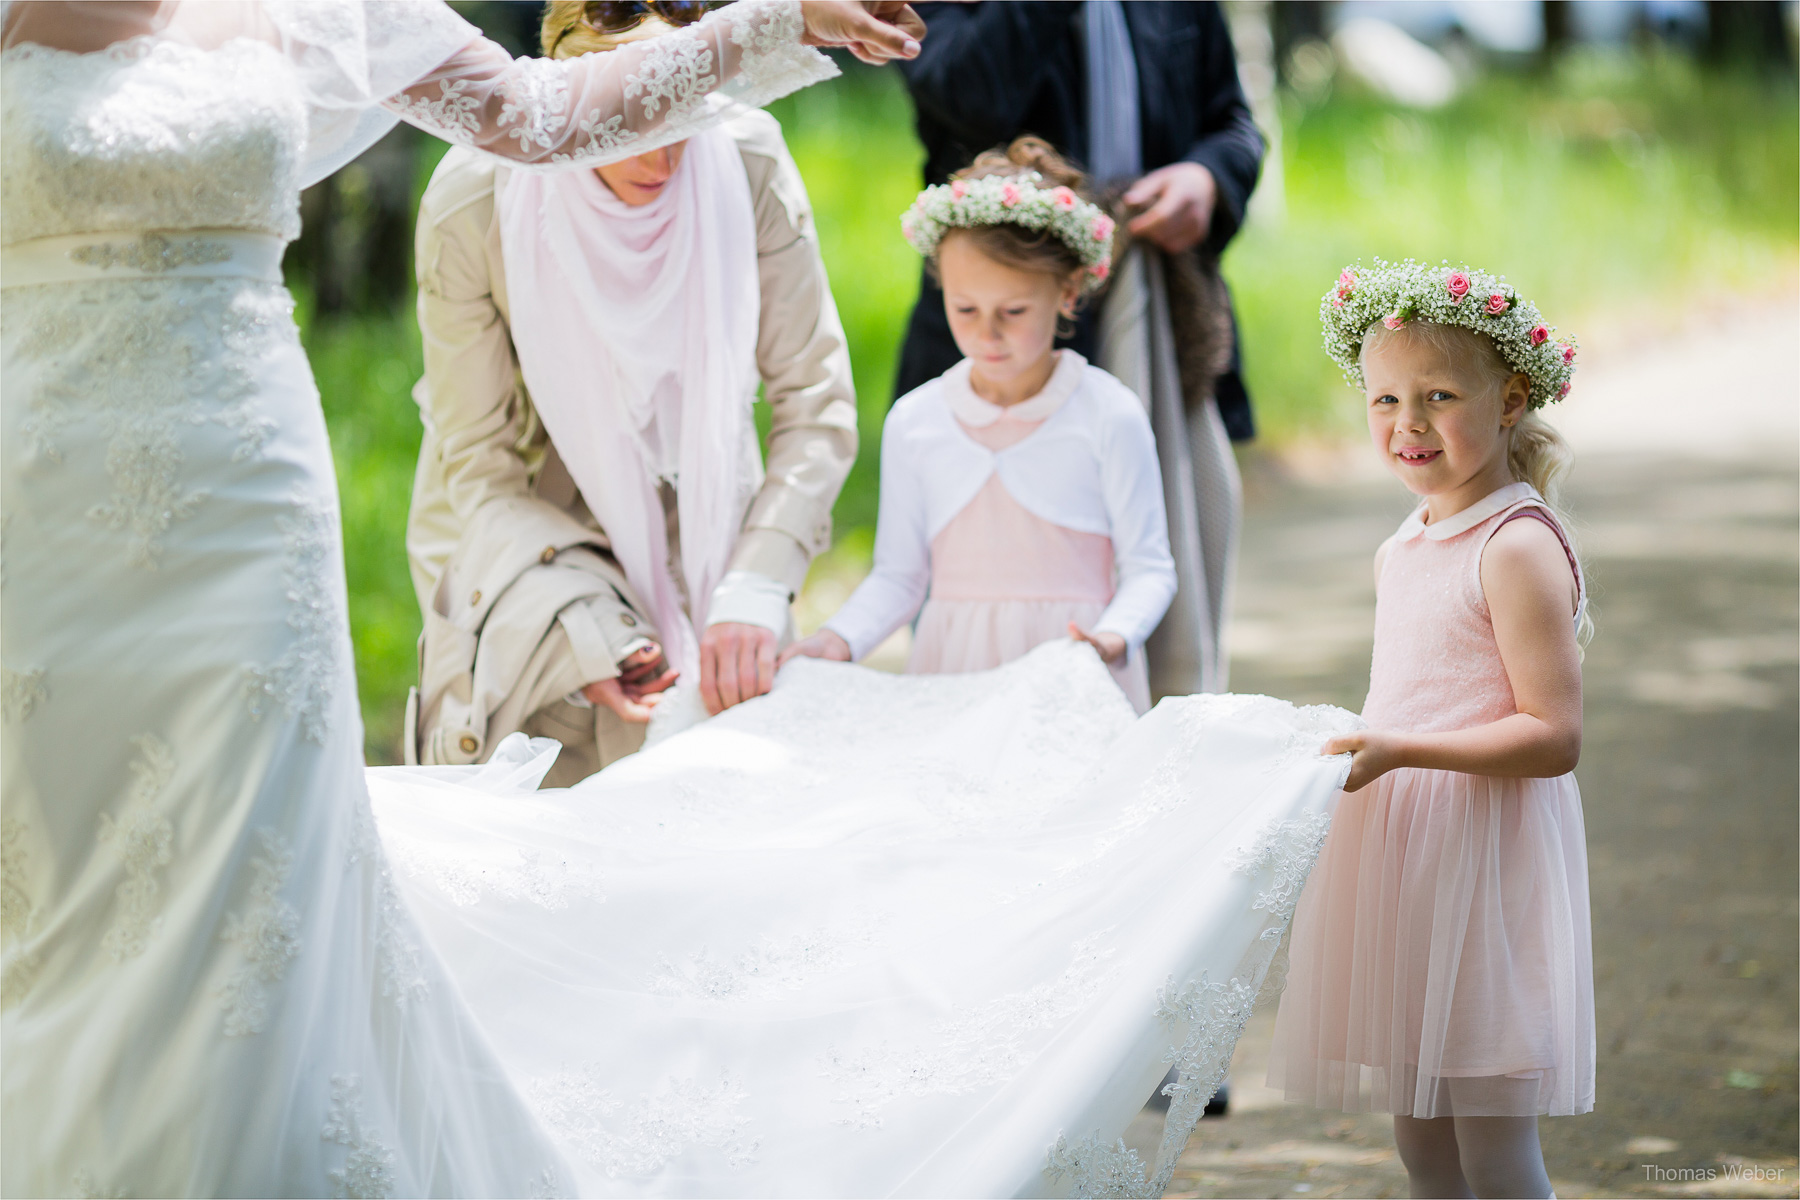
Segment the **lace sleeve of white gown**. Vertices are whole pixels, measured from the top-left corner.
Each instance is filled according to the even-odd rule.
[[[263,0],[258,8],[277,45],[297,70],[308,112],[308,144],[301,175],[305,187],[335,172],[388,132],[399,118],[382,103],[428,75],[473,42],[481,41],[481,31],[451,10],[442,0]]]
[[[1108,416],[1100,449],[1101,479],[1119,581],[1113,598],[1096,623],[1096,632],[1117,632],[1133,648],[1141,646],[1162,620],[1177,591],[1177,577],[1169,545],[1163,487],[1153,432],[1135,397],[1130,397]]]
[[[561,60],[511,58],[500,46],[481,38],[469,43],[386,103],[398,116],[442,138],[498,157],[513,167],[599,166],[694,136],[744,106],[758,106],[839,73],[826,55],[801,45],[803,22],[798,0],[740,0],[683,29],[612,51]]]

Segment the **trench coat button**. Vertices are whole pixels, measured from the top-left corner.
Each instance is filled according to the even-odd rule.
[[[636,619],[630,612],[625,612],[620,615],[620,623],[626,627],[634,627],[637,623]]]
[[[544,548],[540,555],[540,562],[544,564],[549,564],[555,559],[557,552],[555,545],[549,545]]]
[[[482,596],[481,590],[475,590],[471,595],[469,603],[471,607],[479,605]]]
[[[473,755],[478,750],[479,744],[475,736],[471,734],[464,734],[460,739],[458,744],[460,748],[464,753]]]

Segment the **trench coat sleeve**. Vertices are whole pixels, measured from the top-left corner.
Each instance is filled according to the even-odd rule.
[[[772,419],[766,454],[766,476],[749,509],[729,569],[749,571],[784,585],[791,596],[799,592],[812,558],[831,545],[831,509],[852,466],[858,447],[855,392],[846,340],[820,251],[807,192],[774,118],[754,111],[730,123],[744,162],[756,208],[761,315],[756,354]]]
[[[565,506],[544,497],[532,486],[547,457],[547,444],[520,376],[502,303],[504,275],[493,230],[496,169],[465,151],[451,151],[436,170],[422,200],[416,240],[418,311],[425,371],[415,391],[425,429],[407,540],[424,614],[445,606],[467,624],[467,601],[438,595],[451,562],[483,564],[484,581],[458,590],[511,593],[508,608],[534,627],[549,625],[570,602],[549,580],[572,567],[557,556],[578,543],[597,550],[572,569],[601,572],[603,579],[578,603],[584,611],[564,613],[559,625],[602,636],[609,654],[594,637],[574,637],[582,684],[612,678],[621,659],[653,632],[628,595],[603,533],[578,519],[574,495]],[[483,626],[467,630],[486,640],[502,639],[507,631]],[[505,579],[492,577],[492,565],[518,559]],[[550,612],[536,615],[529,598],[541,592]],[[432,656],[433,621],[426,619],[426,655]]]
[[[1231,37],[1218,4],[1200,5],[1201,36],[1194,40],[1194,78],[1211,84],[1201,86],[1199,124],[1202,132],[1183,154],[1183,159],[1207,167],[1217,184],[1217,202],[1205,246],[1213,254],[1221,253],[1242,224],[1248,201],[1257,181],[1265,145],[1241,89]]]

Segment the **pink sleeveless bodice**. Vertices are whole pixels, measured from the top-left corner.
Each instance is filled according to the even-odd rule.
[[[1517,713],[1515,699],[1500,655],[1480,580],[1482,550],[1499,526],[1525,508],[1536,508],[1568,550],[1570,542],[1533,487],[1518,482],[1500,489],[1456,515],[1428,526],[1421,519],[1422,509],[1409,518],[1390,542],[1379,579],[1370,690],[1362,714],[1371,727],[1411,732],[1444,732],[1476,727]],[[1570,555],[1584,596],[1578,565]]]

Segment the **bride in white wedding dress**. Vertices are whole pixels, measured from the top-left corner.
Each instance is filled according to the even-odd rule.
[[[565,792],[534,793],[548,750],[519,743],[487,768],[364,770],[328,442],[278,266],[303,186],[352,158],[398,117],[518,163],[586,167],[693,135],[738,102],[758,104],[831,73],[810,42],[857,42],[869,57],[903,53],[904,36],[850,6],[747,0],[658,40],[579,60],[515,63],[439,3],[247,0],[240,3],[7,4],[0,18],[0,515],[4,730],[0,744],[0,1190],[15,1195],[819,1194],[1157,1191],[1220,1072],[1284,929],[1346,766],[1315,751],[1353,717],[1241,696],[1172,700],[1138,722],[1091,653],[1061,644],[984,676],[900,679],[813,661],[790,664],[773,692]],[[1162,1148],[1148,1167],[1111,1143],[1172,1061],[1181,1071]]]
[[[0,970],[0,1187],[8,1194],[524,1194],[568,1187],[569,1171],[418,933],[385,864],[366,800],[331,459],[319,405],[279,272],[283,245],[297,233],[299,190],[348,161],[400,118],[523,165],[590,166],[686,137],[716,121],[731,100],[756,105],[836,72],[809,43],[848,43],[871,59],[904,54],[908,36],[853,5],[748,0],[656,42],[577,60],[516,62],[441,3],[263,2],[7,4],[0,19],[0,534],[4,544]],[[882,11],[909,29],[917,19],[893,4]]]

